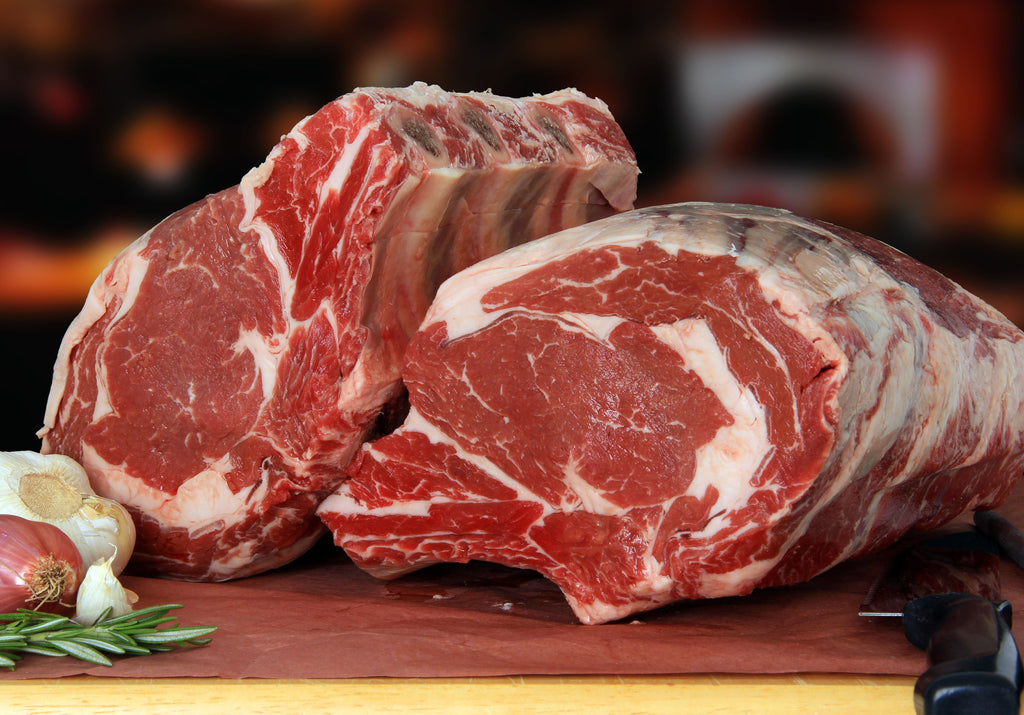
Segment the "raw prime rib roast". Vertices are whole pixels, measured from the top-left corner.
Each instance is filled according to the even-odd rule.
[[[1024,334],[989,306],[929,268],[873,239],[777,210],[731,205],[681,204],[624,213],[513,248],[467,269],[444,284],[408,349],[404,377],[412,407],[402,427],[363,448],[350,467],[350,477],[319,509],[339,545],[366,571],[388,579],[433,563],[481,560],[537,570],[559,586],[582,623],[602,623],[679,600],[741,595],[758,588],[804,581],[842,561],[887,546],[911,529],[937,526],[969,509],[992,507],[1005,498],[1024,467]]]
[[[61,344],[41,435],[44,451],[65,453],[84,464],[97,491],[128,506],[138,525],[135,571],[191,580],[221,580],[249,575],[282,565],[304,552],[325,530],[314,509],[343,479],[345,466],[385,407],[400,394],[401,356],[441,281],[459,269],[517,243],[633,207],[638,169],[629,143],[603,103],[571,90],[516,100],[482,93],[453,94],[419,83],[405,89],[358,89],[298,123],[240,183],[169,216],[119,255],[99,277]]]

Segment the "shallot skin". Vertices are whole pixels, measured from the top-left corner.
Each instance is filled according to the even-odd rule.
[[[85,569],[81,555],[71,539],[58,528],[48,523],[33,521],[12,515],[0,515],[0,612],[7,613],[23,608],[54,613],[66,613],[74,610],[77,591],[84,577]]]

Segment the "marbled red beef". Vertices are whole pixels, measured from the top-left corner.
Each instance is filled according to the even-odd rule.
[[[99,277],[60,347],[42,435],[44,451],[66,453],[82,462],[98,492],[126,504],[139,526],[133,570],[184,579],[219,580],[249,575],[284,564],[304,552],[324,531],[313,510],[340,482],[345,466],[382,410],[401,390],[399,372],[404,350],[441,281],[457,270],[512,245],[632,207],[638,170],[629,143],[603,103],[571,90],[514,100],[485,93],[456,94],[418,83],[405,89],[364,89],[345,95],[299,123],[239,185],[213,195],[167,218],[118,256]]]
[[[626,212],[520,246],[464,270],[445,283],[409,347],[404,374],[412,409],[400,429],[364,447],[350,467],[350,477],[318,511],[357,565],[387,579],[437,562],[482,560],[538,570],[558,585],[583,623],[601,623],[679,600],[741,595],[757,588],[805,581],[843,560],[885,547],[913,528],[935,527],[967,510],[998,505],[1024,470],[1024,334],[996,311],[943,276],[878,241],[784,212],[747,206],[683,204]]]

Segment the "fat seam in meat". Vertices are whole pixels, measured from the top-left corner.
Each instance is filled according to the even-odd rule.
[[[632,149],[604,103],[571,90],[513,100],[488,93],[451,93],[419,82],[405,89],[356,89],[298,123],[238,185],[212,195],[166,218],[116,257],[98,278],[60,345],[44,421],[42,451],[64,453],[82,462],[97,492],[125,504],[137,522],[138,538],[131,571],[190,580],[216,581],[247,576],[282,565],[303,554],[325,531],[314,509],[342,480],[345,466],[385,408],[401,393],[401,356],[441,281],[456,271],[514,244],[633,207],[638,172]]]
[[[408,350],[404,376],[412,409],[401,428],[364,447],[350,465],[350,477],[318,510],[336,540],[362,569],[386,579],[432,564],[480,560],[536,570],[559,586],[581,623],[602,623],[678,601],[744,595],[758,588],[803,582],[847,559],[882,549],[912,529],[935,528],[967,510],[998,506],[1024,470],[1024,333],[988,305],[938,273],[878,240],[778,210],[737,205],[683,204],[634,210],[524,244],[466,269],[443,284]]]

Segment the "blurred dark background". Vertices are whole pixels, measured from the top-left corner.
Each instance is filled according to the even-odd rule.
[[[421,79],[454,91],[485,90],[517,96],[572,86],[606,101],[630,138],[642,170],[638,206],[690,200],[729,200],[778,206],[861,230],[931,263],[1024,325],[1024,284],[1018,276],[1024,249],[1024,60],[1021,9],[1009,0],[883,0],[769,3],[734,0],[533,3],[502,0],[337,0],[0,0],[0,129],[5,186],[0,203],[0,337],[2,341],[4,450],[35,448],[59,341],[94,278],[115,252],[174,210],[239,181],[299,119],[356,86],[401,86]]]

